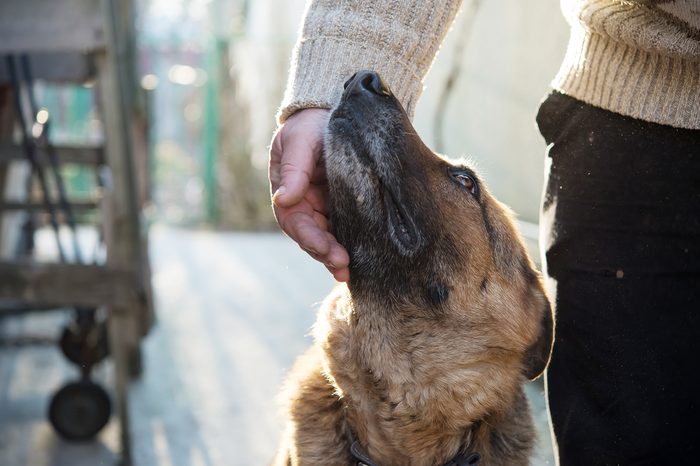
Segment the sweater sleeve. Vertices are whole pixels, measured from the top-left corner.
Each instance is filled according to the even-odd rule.
[[[293,51],[289,77],[283,101],[276,117],[281,124],[294,112],[303,108],[332,108],[339,100],[344,82],[355,72],[362,69],[376,70],[387,83],[411,116],[418,98],[422,91],[422,83],[447,32],[458,12],[462,0],[312,0],[308,3],[300,35]]]

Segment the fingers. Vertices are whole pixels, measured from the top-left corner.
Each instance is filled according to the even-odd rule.
[[[322,157],[323,147],[323,133],[327,124],[330,112],[323,109],[306,109],[293,114],[276,133],[270,146],[269,175],[275,217],[285,233],[313,258],[323,263],[338,281],[347,281],[349,277],[349,255],[328,230],[328,193],[324,161]]]
[[[324,263],[329,271],[331,272],[336,280],[340,282],[346,282],[350,279],[349,272],[349,256],[346,250],[335,239],[332,235],[328,234],[330,245],[330,250],[328,256],[328,261]]]
[[[310,216],[308,212],[300,211],[294,211],[283,217],[281,221],[283,230],[306,252],[316,260],[322,262],[338,281],[347,281],[349,277],[349,256],[347,252],[327,230],[327,221],[325,217],[317,213]]]
[[[309,188],[305,197],[305,200],[309,202],[314,211],[318,212],[327,218],[330,212],[329,205],[328,193],[325,186],[323,187],[312,184]]]
[[[280,178],[279,186],[274,193],[272,199],[274,204],[284,207],[290,207],[300,202],[303,198],[309,186],[315,160],[307,158],[305,153],[307,149],[301,148],[298,146],[305,146],[305,143],[295,143],[290,148],[285,150],[285,159],[279,166]]]
[[[319,171],[317,167],[322,154],[323,134],[328,118],[329,111],[320,109],[305,109],[290,117],[274,138],[270,158],[270,179],[273,186],[273,203],[282,207],[289,207],[299,203],[306,193],[312,179],[319,179]]]
[[[349,274],[349,269],[346,267],[341,269],[337,269],[326,265],[326,267],[333,276],[336,281],[341,282],[348,282],[350,277]]]
[[[281,137],[281,130],[278,130],[274,135],[270,146],[270,150],[268,166],[268,176],[270,183],[272,193],[275,193],[279,187],[281,179],[279,168],[282,156]]]
[[[312,216],[304,212],[297,211],[290,214],[284,218],[282,226],[283,230],[307,252],[315,257],[325,257],[329,253],[331,248],[329,240],[325,231],[321,229]]]
[[[306,158],[303,141],[289,144],[292,147],[285,150],[284,161],[281,160],[281,156],[277,157],[276,152],[271,152],[269,175],[272,192],[272,198],[273,204],[283,207],[291,207],[298,203],[302,200],[308,189],[313,170],[313,164],[316,162],[311,158]],[[279,157],[280,161],[276,161]]]
[[[325,257],[317,259],[324,263],[325,267],[332,273],[336,281],[341,282],[348,282],[350,277],[349,270],[349,256],[346,250],[335,239],[330,233],[327,233],[330,247],[329,252]]]

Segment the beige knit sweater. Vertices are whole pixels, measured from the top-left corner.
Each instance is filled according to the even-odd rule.
[[[684,128],[700,129],[700,0],[561,0],[562,10],[572,29],[568,48],[559,72],[552,82],[553,89],[596,106],[639,119]],[[288,85],[278,116],[280,123],[297,110],[310,107],[331,108],[339,99],[344,81],[358,69],[373,69],[379,72],[411,115],[422,90],[422,82],[448,29],[456,15],[462,0],[309,0],[300,37],[294,49]]]

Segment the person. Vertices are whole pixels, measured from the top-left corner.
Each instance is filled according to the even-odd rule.
[[[544,276],[556,311],[556,336],[551,364],[546,375],[548,407],[560,465],[696,464],[699,447],[695,434],[700,405],[699,365],[700,343],[700,6],[698,0],[562,0],[562,10],[572,30],[562,66],[552,83],[553,90],[540,106],[536,121],[548,146],[547,169],[540,223]],[[331,109],[339,99],[344,80],[359,69],[376,69],[411,115],[420,93],[423,79],[461,3],[455,0],[378,0],[373,2],[313,0],[308,5],[301,33],[294,51],[287,89],[278,116],[279,125],[270,148],[269,176],[274,213],[282,229],[316,260],[323,262],[338,281],[350,280],[350,257],[328,230],[322,135]]]

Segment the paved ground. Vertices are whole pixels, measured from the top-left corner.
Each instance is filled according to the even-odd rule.
[[[278,234],[213,233],[154,228],[150,237],[158,323],[145,342],[145,373],[131,388],[131,427],[134,459],[137,466],[250,466],[267,464],[276,446],[281,426],[274,399],[285,371],[311,341],[307,335],[314,318],[314,310],[333,284],[325,269],[311,261],[290,241]],[[56,438],[44,417],[50,394],[76,373],[52,346],[25,349],[0,348],[0,466],[81,466],[114,465],[117,458],[117,427],[112,422],[94,443],[73,446]],[[57,313],[0,320],[0,334],[54,334],[67,316]],[[528,387],[541,430],[540,443],[534,465],[553,464],[540,385],[534,384]],[[107,364],[98,371],[97,378],[109,384],[110,371]]]

